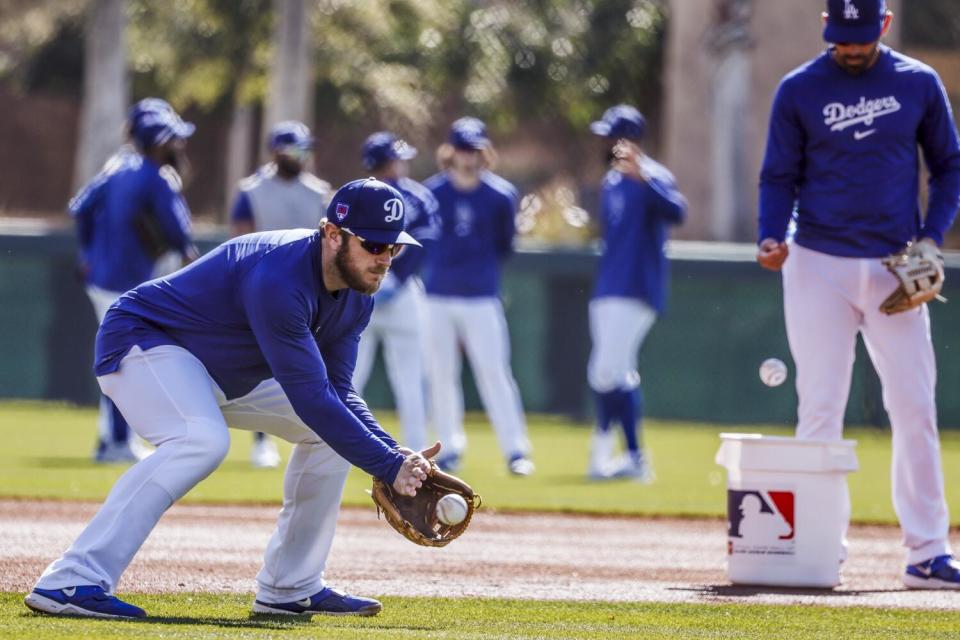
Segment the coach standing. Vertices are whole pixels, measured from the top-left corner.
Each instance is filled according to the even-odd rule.
[[[315,228],[324,213],[331,196],[331,185],[310,172],[307,167],[314,145],[314,139],[306,124],[296,121],[282,121],[271,127],[267,137],[267,144],[272,159],[250,176],[240,181],[230,216],[232,236],[237,236],[258,231],[270,231],[300,228]],[[276,443],[263,433],[257,432],[249,455],[252,465],[258,468],[273,468],[280,464],[280,455]]]
[[[76,222],[80,252],[80,270],[84,276],[86,289],[100,323],[108,308],[126,291],[152,278],[158,260],[171,249],[181,254],[185,262],[192,260],[197,254],[190,240],[190,212],[180,192],[181,184],[178,168],[183,162],[183,152],[186,141],[195,131],[194,125],[183,121],[167,102],[154,98],[145,98],[130,108],[127,127],[131,145],[126,145],[106,163],[105,168],[70,201],[69,209]],[[109,399],[102,396],[99,435],[95,456],[96,462],[134,462],[138,457],[130,448],[129,429],[124,418]]]
[[[823,39],[832,44],[825,52],[787,75],[779,86],[773,104],[766,152],[760,178],[759,245],[757,260],[766,269],[783,271],[784,305],[787,334],[797,368],[798,438],[841,439],[857,335],[860,331],[883,385],[883,398],[893,429],[893,500],[908,551],[904,584],[916,588],[960,588],[960,567],[951,554],[936,418],[935,389],[936,370],[926,305],[888,317],[878,307],[897,284],[879,259],[902,249],[908,241],[940,245],[960,202],[960,142],[943,86],[933,69],[879,44],[893,19],[883,0],[828,0]],[[918,145],[930,172],[928,209],[924,219],[918,207]],[[791,217],[795,225],[791,242],[785,242]]]

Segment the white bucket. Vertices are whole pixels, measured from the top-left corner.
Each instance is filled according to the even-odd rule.
[[[854,441],[805,440],[788,437],[773,437],[756,434],[720,433],[722,444],[714,459],[728,471],[727,509],[728,513],[728,577],[732,583],[741,584],[807,587],[832,587],[840,584],[840,561],[844,554],[843,545],[849,518],[846,473],[858,470]]]

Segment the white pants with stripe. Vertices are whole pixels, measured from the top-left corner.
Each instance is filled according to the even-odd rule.
[[[836,439],[842,438],[843,419],[850,388],[857,332],[861,332],[868,352],[882,383],[884,404],[891,421],[893,443],[892,470],[893,503],[901,526],[910,564],[949,552],[948,534],[949,518],[945,500],[935,401],[936,367],[930,333],[930,324],[927,306],[888,317],[879,310],[880,303],[896,288],[895,279],[878,260],[829,256],[792,243],[783,271],[785,321],[791,352],[797,367],[796,387],[799,399],[797,437]]]
[[[393,298],[384,304],[377,303],[368,326],[362,335],[353,379],[355,388],[361,393],[369,378],[373,366],[377,345],[382,342],[387,375],[390,382],[403,435],[403,444],[411,449],[418,451],[427,447],[426,412],[426,374],[425,370],[426,350],[424,334],[426,330],[426,300],[422,285],[417,278],[409,278]]]
[[[478,298],[427,296],[430,362],[429,384],[433,423],[444,449],[440,454],[463,454],[467,441],[463,425],[464,401],[460,383],[462,362],[460,349],[462,344],[470,363],[480,396],[504,456],[527,455],[531,450],[519,392],[511,371],[509,337],[504,312],[499,299],[492,297]]]
[[[158,448],[155,453],[132,466],[115,484],[106,501],[72,546],[46,569],[36,586],[50,590],[79,585],[98,585],[111,594],[123,573],[166,509],[217,468],[229,450],[230,439],[228,428],[267,432],[295,444],[284,478],[282,509],[258,576],[258,599],[267,602],[286,602],[302,599],[322,589],[325,564],[332,543],[343,488],[350,464],[336,453],[297,417],[278,383],[272,379],[264,381],[247,395],[229,402],[198,359],[185,349],[175,346],[160,346],[145,352],[135,347],[123,360],[118,372],[97,378],[104,393],[114,401],[127,418],[132,429]]]
[[[602,297],[593,299],[589,304],[589,317],[592,348],[588,365],[588,383],[595,392],[604,393],[619,389],[630,390],[639,386],[640,378],[637,368],[638,353],[646,336],[652,327],[657,317],[656,311],[643,301],[634,298],[620,297]]]

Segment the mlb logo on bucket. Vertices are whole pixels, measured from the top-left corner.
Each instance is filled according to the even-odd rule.
[[[796,528],[795,523],[795,495],[793,491],[779,490],[737,490],[729,489],[727,494],[728,512],[728,554],[775,555],[793,555],[795,551]]]

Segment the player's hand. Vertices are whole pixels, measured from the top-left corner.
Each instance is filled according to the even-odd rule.
[[[420,452],[412,452],[407,455],[393,483],[393,489],[402,495],[414,496],[426,478],[430,470],[430,464],[429,459],[436,455],[441,449],[441,443],[438,441],[432,446]]]
[[[620,139],[613,148],[612,151],[614,157],[611,163],[611,168],[622,173],[627,176],[637,180],[645,182],[648,178],[642,167],[642,162],[643,154],[639,147],[634,143],[625,139]]]
[[[786,260],[789,253],[787,242],[779,242],[772,238],[766,238],[759,244],[757,254],[757,262],[764,268],[773,271],[779,271]]]

